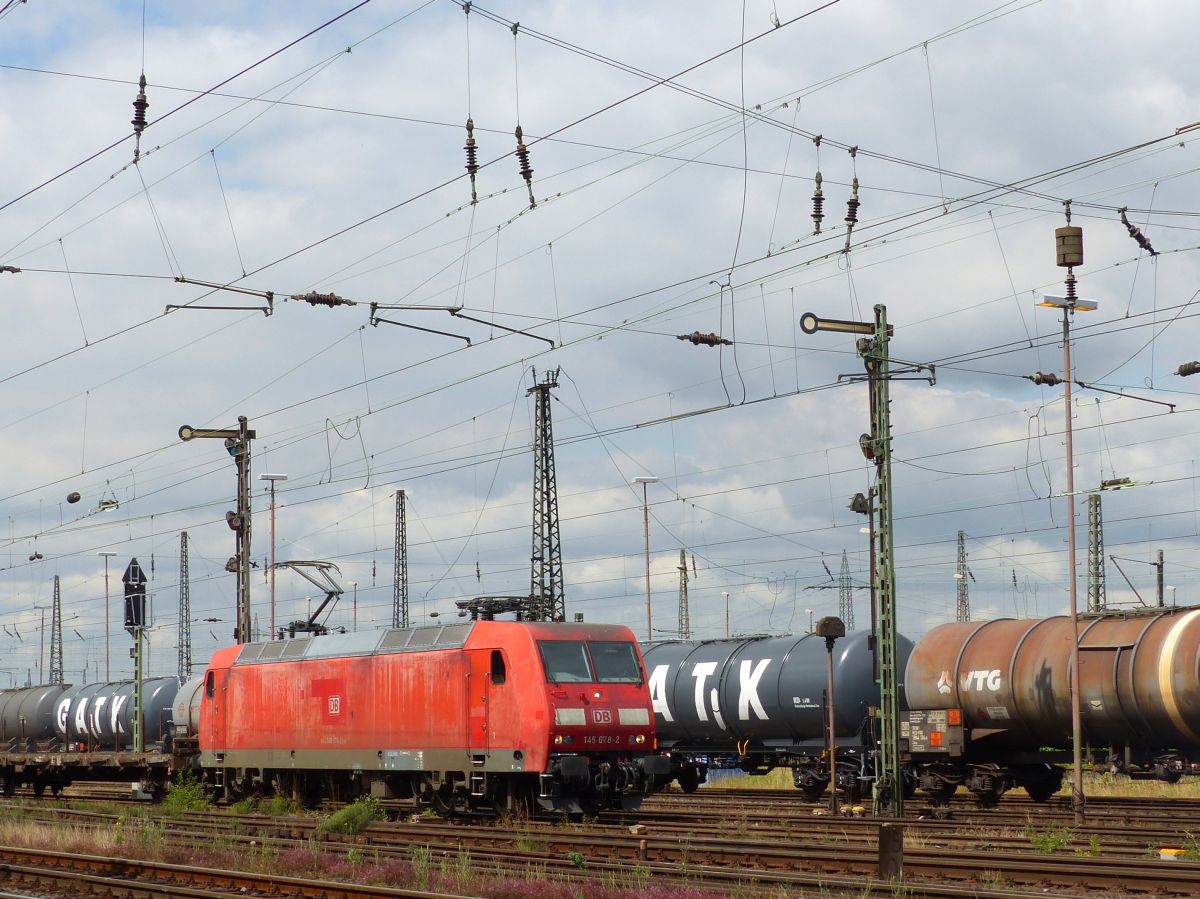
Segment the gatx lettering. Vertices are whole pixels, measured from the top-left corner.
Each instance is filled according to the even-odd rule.
[[[964,690],[973,690],[981,691],[985,689],[995,692],[1001,689],[1001,673],[999,669],[977,670],[968,671],[960,677],[960,687]]]
[[[760,683],[772,660],[762,658],[756,662],[742,659],[738,668],[738,720],[749,721],[753,719],[770,720],[758,692]],[[728,729],[720,709],[720,696],[718,687],[710,687],[709,680],[717,673],[718,661],[708,661],[695,664],[690,674],[695,681],[693,697],[697,721],[713,720],[721,729]],[[664,664],[655,666],[647,680],[653,709],[666,722],[675,722],[675,716],[671,709],[668,693],[669,665]]]

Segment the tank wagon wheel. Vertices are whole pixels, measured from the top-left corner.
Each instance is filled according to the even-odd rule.
[[[1016,783],[1024,788],[1026,792],[1033,801],[1039,803],[1044,803],[1051,799],[1061,788],[1064,780],[1064,769],[1049,765],[1038,765],[1029,767],[1020,767],[1013,770]]]
[[[997,778],[985,776],[982,783],[971,790],[982,808],[994,808],[1005,791],[1005,785]]]
[[[1169,784],[1175,784],[1181,779],[1182,773],[1180,769],[1159,764],[1155,766],[1155,774],[1157,779]]]
[[[1023,785],[1031,800],[1037,803],[1044,803],[1050,800],[1058,791],[1060,785],[1057,785],[1052,782],[1041,782]]]
[[[42,798],[44,795],[46,787],[46,783],[41,780],[36,780],[31,784],[35,797]]]
[[[925,791],[932,801],[943,802],[949,800],[956,792],[959,784],[955,782],[939,779],[935,785],[925,787]]]
[[[6,798],[14,796],[16,788],[16,779],[10,774],[6,774],[0,784],[0,790]]]
[[[851,805],[855,805],[861,802],[865,794],[863,782],[856,777],[851,776],[845,780],[842,790],[846,802]]]
[[[795,768],[793,772],[793,781],[796,788],[801,791],[806,801],[817,801],[824,793],[828,782],[808,768]]]
[[[808,785],[799,787],[806,801],[815,802],[826,792],[826,784],[820,781],[816,781]]]
[[[699,773],[695,767],[690,765],[682,769],[677,777],[680,787],[684,793],[689,794],[696,792],[700,784],[700,778]]]

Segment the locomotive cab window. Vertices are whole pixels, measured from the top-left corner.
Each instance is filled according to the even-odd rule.
[[[503,655],[500,650],[492,650],[490,667],[491,667],[490,675],[491,683],[495,685],[500,684],[504,684],[506,679],[506,667]]]
[[[206,696],[209,698],[213,698],[215,691],[215,672],[209,671],[206,676],[205,687]]]
[[[594,681],[583,641],[560,641],[539,641],[539,647],[548,681],[555,683],[586,683]]]
[[[588,646],[595,669],[597,683],[642,683],[642,673],[632,642],[604,642],[592,641]]]

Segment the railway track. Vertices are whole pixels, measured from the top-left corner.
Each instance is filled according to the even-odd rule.
[[[466,899],[443,892],[392,888],[283,876],[127,859],[116,859],[57,851],[0,846],[0,875],[8,886],[53,890],[68,896],[116,896],[132,899],[161,899],[164,895],[181,899],[243,899],[248,896],[281,895],[319,899],[381,899],[385,897],[405,897],[409,899]]]
[[[747,889],[822,890],[831,895],[894,895],[895,885],[874,880],[879,822],[859,819],[814,819],[810,809],[796,809],[793,819],[746,826],[746,833],[731,831],[729,822],[701,822],[680,812],[660,811],[663,819],[631,826],[622,820],[569,827],[534,821],[467,824],[421,819],[375,824],[357,838],[318,835],[316,818],[198,813],[156,824],[150,817],[143,826],[166,828],[172,845],[181,847],[221,845],[278,852],[312,846],[343,857],[355,850],[380,858],[408,860],[419,846],[433,864],[447,869],[466,863],[479,877],[528,877],[532,871],[551,880],[620,883],[635,891],[640,884],[687,885],[724,892]],[[1155,842],[1153,832],[1140,833],[1136,845],[1119,826],[1100,828],[1059,844],[1055,855],[1036,854],[1028,834],[964,833],[957,821],[906,821],[909,845],[906,850],[904,895],[991,895],[1183,896],[1200,894],[1200,865],[1148,858],[1147,838]],[[114,814],[77,808],[61,801],[25,804],[17,810],[30,821],[54,820],[85,829],[113,828]],[[1159,831],[1165,841],[1179,842],[1179,828]]]

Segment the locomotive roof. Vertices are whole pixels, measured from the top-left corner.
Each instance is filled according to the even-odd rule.
[[[441,625],[377,630],[345,634],[331,634],[316,636],[298,636],[285,640],[250,643],[241,646],[234,664],[250,664],[281,660],[313,659],[365,655],[418,652],[462,648],[476,627],[518,628],[531,632],[534,637],[552,637],[560,639],[583,639],[588,638],[613,639],[628,635],[626,626],[537,622],[482,622],[470,621]]]

